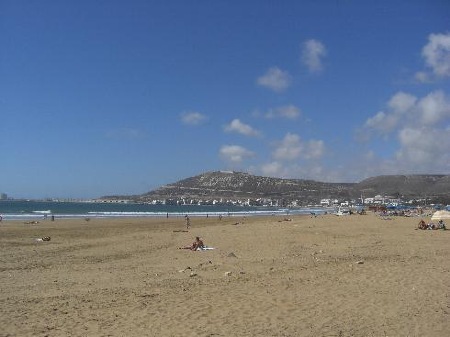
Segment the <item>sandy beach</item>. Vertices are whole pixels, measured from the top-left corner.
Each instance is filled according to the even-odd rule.
[[[257,217],[191,218],[192,228],[186,233],[184,218],[139,218],[41,221],[37,224],[8,221],[0,223],[0,336],[218,336],[450,336],[450,231],[414,230],[420,218],[393,217],[386,221],[374,214],[339,217],[332,215],[317,216],[291,216],[289,222],[278,216]],[[214,250],[196,251],[177,249],[193,242],[196,235]],[[51,237],[50,241],[36,241],[45,236]]]

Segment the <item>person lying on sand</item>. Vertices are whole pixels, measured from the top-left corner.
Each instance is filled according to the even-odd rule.
[[[36,242],[50,241],[51,239],[51,237],[47,236],[44,237],[35,239]]]
[[[446,227],[443,221],[441,220],[437,223],[439,224],[430,223],[428,224],[428,228],[426,229],[433,230],[437,230],[441,229],[446,230]]]
[[[193,242],[191,246],[181,247],[178,249],[187,249],[195,251],[200,248],[204,248],[205,246],[203,242],[200,238],[201,237],[196,237],[195,241]]]
[[[422,220],[418,223],[418,227],[416,228],[423,230],[427,229],[427,226],[424,220]]]
[[[421,220],[418,225],[417,229],[426,230],[436,230],[441,229],[446,230],[446,227],[443,221],[441,220],[437,223],[439,224],[430,223],[427,225],[424,220]]]

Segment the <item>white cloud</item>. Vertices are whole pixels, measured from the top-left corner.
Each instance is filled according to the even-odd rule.
[[[266,118],[279,118],[294,119],[298,118],[301,114],[301,110],[295,106],[293,105],[286,105],[288,106],[283,106],[273,109],[269,110],[265,115]]]
[[[431,68],[434,74],[440,77],[445,77],[450,76],[450,33],[445,34],[430,34],[428,44],[422,49],[422,54],[425,59],[426,65]]]
[[[323,67],[322,63],[322,59],[327,53],[325,46],[319,41],[314,39],[310,39],[303,44],[302,55],[302,61],[308,68],[310,72],[316,73],[322,71]]]
[[[450,103],[447,99],[442,91],[435,91],[420,100],[417,105],[418,107],[418,111],[421,122],[428,125],[432,125],[437,123],[447,117],[450,117]]]
[[[383,148],[389,149],[394,155],[387,156],[381,153],[377,156],[374,151],[371,159],[360,157],[360,163],[357,164],[361,172],[371,173],[372,175],[385,174],[394,174],[399,172],[410,173],[444,173],[450,171],[450,101],[443,91],[439,90],[430,93],[420,99],[405,93],[398,93],[391,98],[387,105],[389,109],[385,112],[379,112],[367,120],[363,129],[366,134],[374,130],[383,135],[390,134],[395,135],[397,142],[392,139],[387,143],[383,144]],[[379,140],[373,138],[374,144]]]
[[[374,116],[367,119],[365,123],[365,127],[370,128],[382,130],[390,130],[395,126],[396,122],[393,120],[388,124],[386,123],[387,117],[386,113],[382,111],[381,111],[374,115]]]
[[[415,78],[421,82],[429,82],[433,77],[438,79],[441,78],[450,77],[450,32],[445,34],[430,34],[428,38],[428,43],[422,48],[422,55],[425,61],[425,65],[429,70],[429,72],[421,71],[416,73]]]
[[[400,145],[400,149],[396,152],[396,157],[399,163],[405,164],[409,166],[414,165],[413,167],[417,169],[429,170],[432,167],[438,167],[450,169],[450,130],[441,130],[430,128],[408,128],[401,129],[398,136]]]
[[[307,142],[306,152],[306,156],[304,156],[308,159],[312,159],[321,158],[323,155],[325,151],[325,145],[323,141],[321,140],[311,140]]]
[[[262,165],[260,170],[263,175],[266,176],[274,177],[282,175],[281,170],[282,172],[283,167],[280,162],[272,161],[274,162],[267,163]]]
[[[282,70],[277,67],[272,67],[262,76],[257,79],[257,84],[261,86],[266,87],[276,92],[282,92],[290,86],[291,82],[291,77],[288,72]]]
[[[389,112],[382,111],[367,119],[365,123],[365,128],[369,130],[375,130],[381,133],[386,134],[395,131],[400,127],[414,126],[418,123],[429,125],[433,125],[437,124],[450,116],[450,103],[443,91],[436,91],[431,93],[419,100],[414,96],[406,93],[400,92],[394,95],[388,102]]]
[[[257,136],[261,133],[250,126],[241,122],[239,119],[235,119],[231,121],[231,123],[225,126],[224,129],[227,132],[235,132],[248,136]]]
[[[274,151],[273,154],[274,159],[282,161],[291,161],[301,159],[317,159],[323,156],[325,150],[325,146],[323,140],[310,140],[304,143],[301,139],[297,134],[287,133],[283,139],[278,145]]]
[[[219,152],[222,159],[227,162],[234,164],[238,164],[242,163],[246,159],[254,157],[254,153],[241,146],[237,145],[225,145],[221,147],[220,152]]]
[[[388,99],[384,110],[378,112],[369,118],[360,130],[362,134],[372,135],[371,142],[350,144],[346,149],[333,149],[336,151],[328,151],[323,140],[312,139],[304,140],[296,133],[288,133],[274,145],[271,160],[259,165],[255,170],[264,175],[290,178],[313,179],[323,181],[343,182],[348,181],[360,181],[367,177],[385,174],[447,174],[450,170],[450,98],[443,90],[436,90],[420,97],[404,92],[397,92]],[[333,166],[324,166],[324,163],[329,162],[335,158]],[[340,155],[343,151],[350,154],[345,156]],[[326,161],[322,159],[327,155],[331,155]]]
[[[395,112],[402,113],[406,112],[413,107],[417,100],[418,99],[414,96],[403,92],[399,92],[393,96],[388,103],[388,106]]]
[[[387,105],[389,109],[389,112],[378,112],[373,118],[369,118],[365,125],[376,128],[382,131],[389,132],[395,129],[399,123],[404,123],[405,119],[410,118],[414,112],[417,99],[416,97],[410,94],[402,92],[398,92],[388,101]]]
[[[198,112],[186,112],[181,114],[181,119],[184,124],[193,125],[198,125],[205,121],[207,118],[206,116]]]
[[[294,160],[298,158],[303,150],[303,145],[300,140],[299,136],[295,134],[288,133],[280,143],[273,153],[273,157],[278,160]]]
[[[254,171],[265,176],[278,177],[282,178],[311,179],[319,181],[337,181],[342,182],[342,176],[337,175],[335,169],[329,171],[322,166],[314,162],[300,163],[302,164],[294,163],[282,163],[277,161],[273,161],[262,165],[258,168],[255,168]]]
[[[387,134],[393,131],[398,125],[401,119],[400,114],[396,113],[388,113],[381,111],[374,116],[370,118],[366,121],[365,126],[368,129],[372,129],[377,131],[382,134]]]

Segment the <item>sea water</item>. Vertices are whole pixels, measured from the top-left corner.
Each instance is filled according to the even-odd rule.
[[[135,203],[116,203],[94,202],[72,202],[4,200],[0,202],[0,214],[3,220],[38,220],[52,217],[59,218],[93,218],[116,217],[182,217],[186,215],[193,216],[237,216],[270,215],[307,214],[313,213],[318,214],[322,214],[328,211],[326,208],[316,207],[283,209],[275,207],[252,207],[221,205],[208,206],[206,205],[158,205]]]

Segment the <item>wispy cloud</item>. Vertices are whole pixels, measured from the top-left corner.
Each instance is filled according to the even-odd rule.
[[[402,114],[408,112],[415,104],[417,100],[417,98],[410,94],[402,92],[399,92],[396,94],[389,100],[388,105],[392,110],[395,114],[396,113]]]
[[[300,141],[300,137],[295,134],[288,133],[284,138],[278,145],[273,153],[273,157],[277,160],[293,160],[298,159],[300,155],[303,150],[303,145]]]
[[[427,72],[424,71],[420,71],[416,73],[414,77],[415,80],[422,83],[430,83],[433,81],[432,78],[431,74]]]
[[[421,82],[429,82],[435,79],[450,77],[450,32],[445,34],[430,34],[428,38],[428,43],[422,48],[422,56],[424,59],[427,70],[417,72],[415,76],[416,79]]]
[[[235,132],[246,136],[250,136],[255,137],[260,135],[260,132],[249,125],[242,122],[238,119],[233,119],[229,124],[225,125],[224,130],[227,132]]]
[[[264,87],[268,88],[276,92],[282,92],[290,86],[292,79],[289,73],[280,69],[277,67],[272,67],[263,75],[257,79],[257,84]]]
[[[230,164],[240,164],[245,160],[251,158],[255,156],[254,152],[250,151],[243,147],[238,145],[226,145],[222,146],[219,152],[220,157],[226,162]]]
[[[299,135],[291,133],[287,133],[281,142],[278,143],[276,148],[273,153],[274,160],[289,161],[301,159],[317,159],[323,156],[325,150],[325,146],[323,140],[316,140],[302,141]]]
[[[315,159],[320,158],[324,155],[325,151],[325,144],[323,140],[309,140],[306,145],[305,158],[308,159]]]
[[[259,171],[265,176],[276,177],[284,176],[283,171],[284,167],[280,162],[276,161],[271,161],[273,162],[267,163],[262,165]]]
[[[319,41],[314,39],[310,39],[303,44],[301,60],[307,67],[310,72],[315,73],[321,72],[323,69],[322,59],[327,55],[327,51],[323,43]]]
[[[436,128],[425,128],[427,127],[411,128],[407,127],[399,130],[398,136],[400,147],[396,154],[396,158],[398,162],[407,163],[416,167],[424,167],[433,165],[437,167],[441,166],[443,170],[447,169],[446,173],[450,168],[450,155],[449,151],[450,147],[450,130],[440,130]]]
[[[368,118],[365,124],[365,128],[376,130],[381,133],[385,134],[390,132],[396,128],[400,122],[404,121],[405,118],[411,118],[407,115],[411,115],[414,109],[417,99],[416,97],[410,94],[402,92],[399,92],[392,97],[388,103],[389,112],[381,111],[377,113],[372,117]]]
[[[328,170],[321,165],[316,162],[298,163],[285,163],[276,161],[272,161],[263,165],[259,168],[255,168],[254,171],[259,172],[263,175],[266,176],[286,178],[311,179],[321,181],[335,181],[342,182],[342,177],[336,175],[334,170]]]
[[[294,120],[292,119],[297,119],[301,114],[301,110],[297,107],[293,105],[285,105],[287,106],[283,106],[272,109],[269,110],[265,115],[266,118],[284,118]]]
[[[207,117],[205,115],[198,112],[185,112],[181,114],[181,120],[184,124],[191,125],[198,125],[202,123],[207,120]]]

